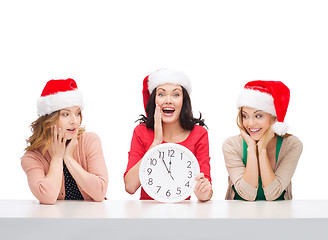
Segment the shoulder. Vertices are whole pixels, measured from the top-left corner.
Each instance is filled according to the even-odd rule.
[[[142,123],[141,123],[137,125],[134,130],[136,132],[142,132],[147,131],[147,129],[146,124]]]
[[[83,132],[80,137],[81,140],[83,141],[90,142],[88,141],[100,140],[99,136],[96,133],[92,132]]]
[[[134,130],[134,134],[140,136],[151,135],[155,132],[151,129],[147,128],[145,124],[144,123],[140,123],[142,124],[137,125]]]
[[[299,138],[293,135],[289,135],[283,138],[283,145],[284,145],[288,148],[300,148],[302,151],[303,147],[303,144]]]
[[[225,140],[223,143],[222,148],[225,153],[225,151],[238,150],[242,150],[243,146],[243,139],[240,135],[236,135],[231,137],[230,137],[226,139]]]
[[[192,131],[191,129],[191,133],[201,135],[208,134],[208,132],[205,127],[199,125],[195,125],[193,129]]]
[[[21,158],[21,164],[23,168],[24,169],[28,168],[31,164],[39,162],[40,163],[44,161],[46,161],[45,157],[42,155],[40,151],[36,150],[32,151],[26,151],[22,157]]]
[[[101,141],[99,136],[96,133],[92,132],[83,132],[80,136],[79,140],[79,144],[82,149],[86,149],[90,147],[101,145]]]

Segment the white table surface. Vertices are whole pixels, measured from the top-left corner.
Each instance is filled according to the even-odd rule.
[[[269,202],[263,201],[254,202],[214,200],[204,203],[192,200],[174,204],[165,204],[152,201],[124,200],[109,200],[98,203],[82,201],[59,201],[54,205],[44,205],[35,200],[0,200],[0,239],[94,239],[98,238],[119,239],[232,239],[322,239],[328,240],[328,201],[302,201],[298,200]]]
[[[328,218],[328,201],[323,200],[313,201],[303,201],[299,200],[270,202],[264,201],[250,202],[233,200],[233,201],[216,200],[203,203],[195,200],[172,204],[166,204],[153,201],[123,200],[107,200],[102,202],[70,201],[59,200],[55,205],[45,205],[41,204],[36,200],[0,200],[0,218],[204,218],[215,219],[219,218],[223,219],[234,218]]]

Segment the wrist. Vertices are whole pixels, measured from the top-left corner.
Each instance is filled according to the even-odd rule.
[[[156,140],[154,140],[149,149],[150,149],[156,146],[161,144],[163,142]]]
[[[53,162],[61,162],[65,159],[61,156],[58,156],[56,155],[52,157],[51,160]]]
[[[260,149],[259,147],[259,155],[260,157],[263,156],[267,155],[267,149],[265,148]]]

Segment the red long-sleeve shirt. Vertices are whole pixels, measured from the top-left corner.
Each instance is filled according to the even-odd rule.
[[[207,130],[203,126],[195,125],[194,129],[190,133],[188,137],[183,141],[177,144],[179,144],[186,147],[194,154],[197,159],[200,166],[200,172],[204,173],[204,175],[211,183],[210,168],[209,145],[208,138],[208,134]],[[152,129],[148,129],[145,124],[139,124],[134,130],[133,136],[131,141],[131,145],[129,153],[129,158],[126,171],[124,174],[124,177],[131,168],[140,161],[145,154],[148,150],[152,143],[154,139],[154,132]],[[140,200],[153,200],[141,187],[141,195]]]

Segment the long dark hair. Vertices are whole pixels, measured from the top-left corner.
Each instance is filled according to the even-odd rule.
[[[202,118],[202,114],[200,112],[200,117],[198,118],[194,118],[193,116],[191,102],[190,97],[188,93],[184,87],[182,87],[183,97],[183,102],[179,118],[180,123],[183,129],[188,130],[192,130],[196,124],[207,127]],[[147,118],[145,115],[141,114],[141,118],[137,120],[139,123],[143,123],[145,124],[147,128],[154,130],[154,116],[156,104],[155,105],[156,91],[156,87],[151,94],[148,102],[146,108]]]

